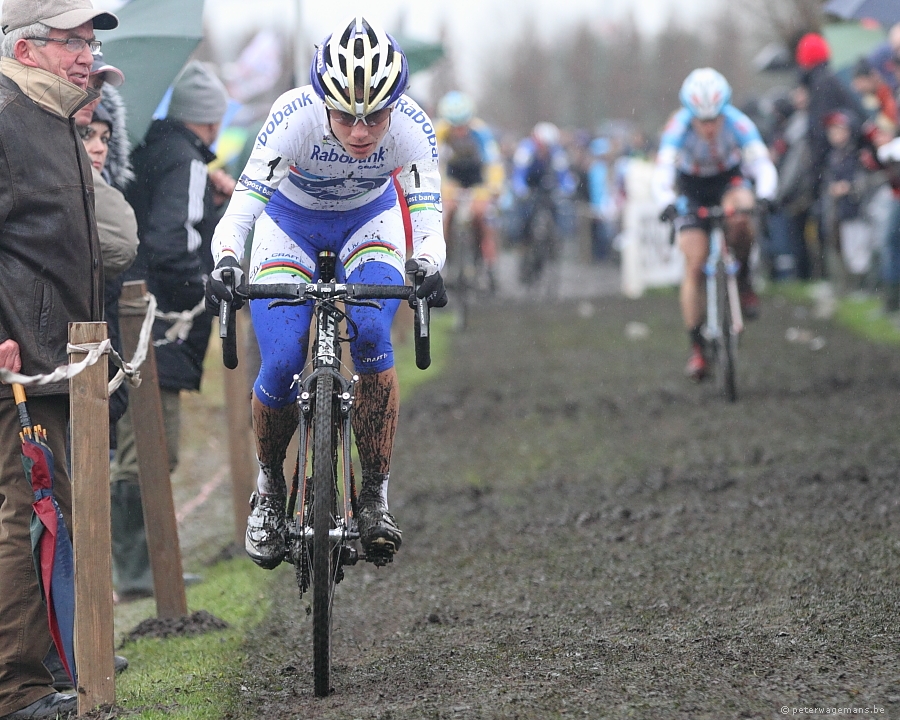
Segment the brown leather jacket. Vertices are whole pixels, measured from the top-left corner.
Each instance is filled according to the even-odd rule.
[[[10,338],[19,344],[23,375],[45,374],[67,363],[68,323],[102,321],[102,262],[94,210],[94,194],[91,165],[70,115],[90,100],[86,92],[63,79],[39,69],[26,67],[6,56],[0,60],[0,343]],[[29,388],[29,395],[68,394],[68,380]],[[0,398],[11,397],[11,387],[0,384]]]

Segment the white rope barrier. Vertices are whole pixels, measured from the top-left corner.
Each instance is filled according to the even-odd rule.
[[[154,340],[154,346],[157,347],[177,341],[185,342],[191,330],[195,319],[197,317],[205,311],[205,299],[202,298],[193,309],[184,311],[173,311],[165,313],[156,313],[156,318],[172,323],[171,327],[166,331],[164,339]]]
[[[140,304],[147,303],[146,313],[142,325],[137,346],[131,362],[126,362],[111,346],[111,342],[108,338],[100,343],[81,345],[67,345],[67,353],[80,352],[88,353],[86,357],[77,363],[61,366],[49,374],[26,376],[0,367],[0,382],[20,384],[24,386],[43,385],[72,378],[98,361],[101,356],[108,354],[119,370],[109,383],[108,387],[110,395],[127,379],[132,386],[137,387],[140,383],[139,368],[146,358],[154,320],[158,315],[156,311],[157,305],[155,297],[148,293],[141,299]],[[141,307],[137,303],[131,307]],[[126,308],[129,303],[122,303]]]
[[[0,368],[0,381],[8,383],[18,383],[25,386],[34,385],[44,385],[72,378],[81,372],[87,367],[95,364],[100,357],[108,352],[111,346],[110,339],[98,343],[83,345],[67,345],[67,352],[86,352],[88,357],[77,363],[60,366],[51,373],[37,376],[27,376]]]

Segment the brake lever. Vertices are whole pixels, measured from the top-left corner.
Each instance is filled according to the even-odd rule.
[[[373,299],[355,299],[345,298],[341,301],[346,305],[368,307],[381,310],[382,306],[381,303]]]
[[[268,309],[272,309],[278,307],[292,306],[305,305],[310,301],[305,298],[298,298],[296,299],[286,299],[274,300],[267,305]]]

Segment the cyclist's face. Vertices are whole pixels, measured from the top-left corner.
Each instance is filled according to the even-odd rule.
[[[372,154],[377,148],[386,134],[390,124],[390,112],[382,120],[376,124],[367,125],[362,122],[358,122],[350,127],[330,119],[332,132],[344,148],[354,159],[363,160]]]
[[[711,142],[717,137],[722,126],[722,116],[720,115],[715,118],[710,120],[701,120],[696,118],[692,119],[692,123],[695,130],[701,138],[707,142]]]

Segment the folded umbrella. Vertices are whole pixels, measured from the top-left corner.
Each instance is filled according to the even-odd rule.
[[[22,459],[26,477],[31,483],[34,495],[31,531],[32,550],[39,582],[48,612],[50,633],[63,665],[73,683],[77,687],[74,654],[74,563],[72,543],[60,508],[53,494],[54,458],[47,441],[46,429],[33,425],[27,408],[24,387],[18,384],[12,385],[22,431]]]

